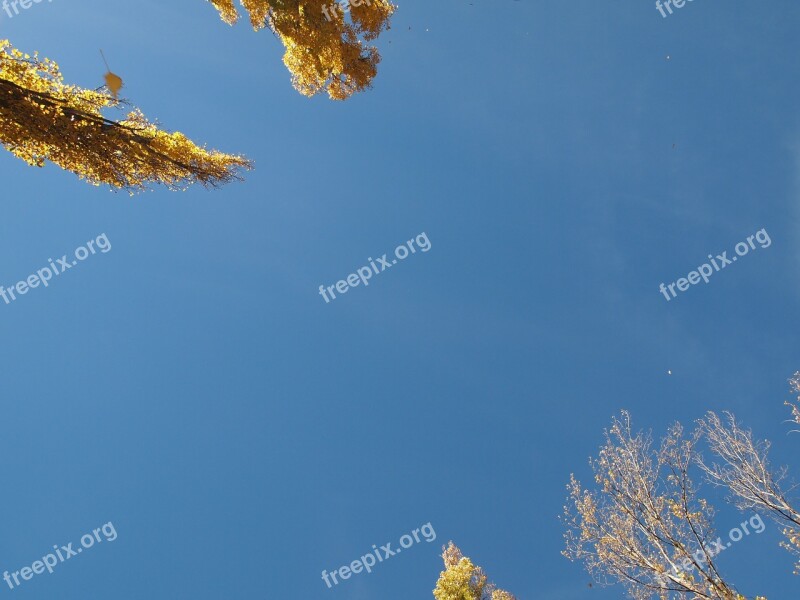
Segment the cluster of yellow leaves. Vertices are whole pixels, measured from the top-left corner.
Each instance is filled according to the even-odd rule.
[[[302,94],[310,97],[325,89],[331,99],[343,100],[358,92],[370,87],[380,61],[380,55],[376,48],[365,43],[376,39],[384,29],[389,29],[389,21],[396,7],[388,0],[358,0],[350,3],[349,19],[336,8],[334,0],[240,0],[249,15],[251,24],[256,30],[269,26],[285,46],[284,63],[291,73],[294,87]],[[234,24],[239,16],[233,0],[210,0],[226,23]],[[324,7],[331,18],[325,16]]]
[[[487,578],[481,568],[475,566],[468,558],[463,556],[459,549],[451,542],[443,551],[445,570],[441,573],[433,594],[436,600],[515,600],[514,596],[505,591],[497,589],[491,584],[487,583]]]
[[[196,145],[182,134],[165,132],[147,120],[138,109],[133,109],[124,120],[117,122],[105,118],[101,110],[118,106],[119,102],[107,92],[87,89],[65,84],[58,65],[52,61],[25,54],[12,47],[8,40],[0,40],[0,141],[6,149],[29,164],[40,167],[49,161],[95,185],[105,184],[130,190],[142,189],[153,183],[161,183],[173,188],[180,188],[195,182],[214,186],[238,177],[238,168],[250,168],[250,163],[242,157],[207,150]]]

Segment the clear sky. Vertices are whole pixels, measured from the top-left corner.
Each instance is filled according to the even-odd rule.
[[[432,598],[442,544],[452,539],[497,582],[523,600],[620,599],[621,588],[591,589],[584,569],[560,556],[565,485],[571,472],[588,481],[587,457],[596,452],[611,416],[627,407],[638,425],[662,433],[674,419],[688,424],[709,409],[731,410],[760,436],[772,438],[774,462],[799,468],[800,435],[788,435],[788,377],[800,367],[798,303],[800,123],[797,116],[800,7],[797,2],[692,2],[663,19],[652,2],[468,0],[403,1],[380,45],[384,58],[373,90],[343,103],[303,98],[291,88],[280,43],[268,32],[224,25],[204,0],[57,0],[35,4],[10,20],[0,12],[0,38],[58,61],[67,80],[90,88],[102,85],[101,49],[125,83],[124,94],[151,118],[220,150],[245,154],[257,164],[245,181],[217,190],[155,191],[133,197],[88,186],[51,165],[38,170],[0,152],[3,208],[0,228],[0,284],[8,287],[105,232],[112,246],[8,305],[0,302],[3,502],[0,530],[0,571],[19,569],[110,521],[118,535],[11,590],[0,580],[0,594],[23,599],[257,598],[399,600]],[[772,522],[762,535],[745,538],[719,560],[743,594],[795,599],[800,585]],[[428,522],[438,535],[328,590],[321,576]],[[773,241],[668,301],[658,290],[763,228]],[[424,231],[431,245],[327,304],[318,292]],[[719,499],[718,527],[725,531],[743,520]]]

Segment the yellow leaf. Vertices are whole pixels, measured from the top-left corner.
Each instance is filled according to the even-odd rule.
[[[118,95],[119,91],[123,86],[123,82],[121,78],[117,75],[109,71],[104,75],[105,79],[106,85],[116,100],[118,99]]]

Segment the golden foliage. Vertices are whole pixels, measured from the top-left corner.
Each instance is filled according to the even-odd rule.
[[[433,594],[436,600],[515,600],[514,596],[487,583],[487,578],[481,568],[475,566],[468,558],[463,556],[459,549],[451,541],[448,546],[443,549],[443,558],[446,570],[441,573]]]
[[[196,182],[209,186],[215,186],[239,177],[238,170],[251,168],[250,163],[242,157],[207,150],[196,145],[182,134],[165,132],[147,120],[139,110],[134,108],[124,120],[116,122],[105,118],[101,109],[118,106],[119,102],[109,93],[65,84],[58,65],[50,60],[24,54],[11,46],[9,40],[0,40],[0,141],[6,149],[29,164],[41,167],[47,160],[95,185],[106,184],[131,191],[146,188],[149,184],[160,183],[174,189]],[[112,79],[108,87],[115,88],[118,82]]]
[[[269,26],[285,46],[284,63],[291,73],[294,87],[302,94],[310,97],[325,89],[331,99],[343,100],[355,93],[369,88],[377,72],[380,56],[376,48],[365,43],[376,39],[384,29],[390,29],[390,18],[396,8],[389,0],[351,0],[348,17],[335,7],[338,3],[328,0],[240,0],[249,15],[251,24],[256,30]],[[210,0],[227,24],[234,24],[239,16],[233,0]]]

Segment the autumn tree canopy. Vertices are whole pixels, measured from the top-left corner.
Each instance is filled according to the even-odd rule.
[[[240,171],[252,166],[244,157],[204,149],[179,132],[169,133],[148,120],[133,106],[125,119],[117,121],[107,118],[102,111],[125,104],[117,98],[122,80],[114,73],[106,73],[107,88],[93,90],[66,84],[56,62],[23,53],[13,48],[8,40],[0,40],[0,141],[6,149],[29,164],[40,167],[49,161],[95,185],[104,184],[133,191],[158,183],[177,190],[195,182],[208,186],[216,186],[240,177]],[[333,99],[342,100],[370,87],[381,58],[376,48],[368,44],[387,28],[395,6],[388,0],[350,0],[343,5],[329,0],[240,0],[255,29],[270,28],[285,46],[284,62],[291,73],[294,87],[304,95],[312,96],[324,90]],[[226,23],[233,24],[239,16],[233,0],[210,0]]]
[[[487,581],[487,577],[481,568],[474,565],[470,559],[464,556],[451,541],[443,552],[445,571],[441,572],[433,594],[436,600],[516,600],[512,594],[497,588]]]
[[[291,73],[294,87],[302,94],[310,97],[325,89],[331,99],[342,100],[370,87],[381,58],[377,48],[366,43],[376,39],[384,29],[389,29],[390,18],[396,7],[388,0],[349,0],[346,13],[339,9],[340,3],[332,0],[240,0],[254,29],[258,30],[268,26],[279,38],[285,46],[284,63]],[[233,0],[208,0],[216,7],[224,21],[232,25],[238,20],[239,15]]]
[[[26,54],[12,47],[8,40],[0,40],[0,141],[6,149],[29,164],[40,167],[49,161],[95,185],[106,184],[131,191],[142,189],[152,184],[162,184],[175,189],[197,182],[207,186],[215,186],[237,178],[239,170],[250,168],[250,163],[242,157],[208,150],[195,144],[179,132],[170,133],[160,129],[134,107],[122,121],[108,120],[102,113],[103,109],[118,107],[121,103],[107,90],[93,90],[65,84],[57,63]]]

